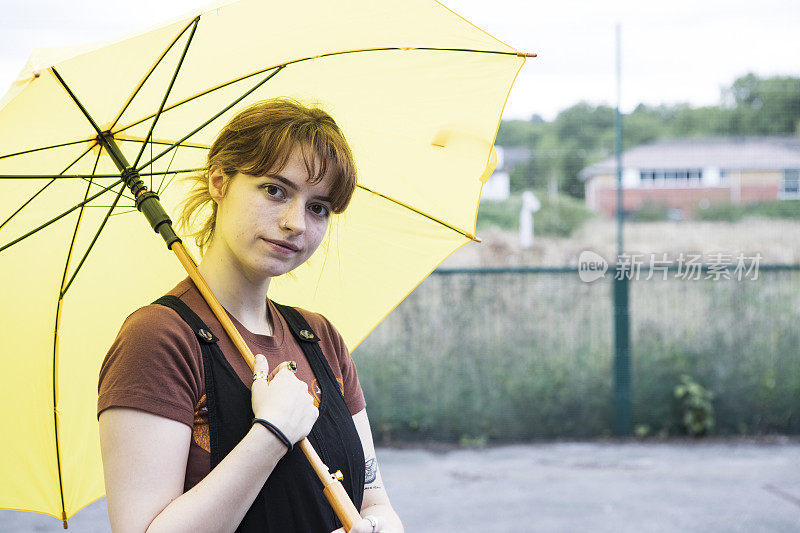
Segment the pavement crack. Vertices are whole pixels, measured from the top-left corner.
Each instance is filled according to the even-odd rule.
[[[765,490],[799,507],[800,507],[800,499],[793,495],[771,484],[768,484],[761,487]]]

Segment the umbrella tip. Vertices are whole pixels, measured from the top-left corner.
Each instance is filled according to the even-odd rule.
[[[535,53],[531,53],[519,52],[516,54],[520,57],[537,57],[537,54]]]
[[[68,525],[67,518],[65,511],[62,510],[62,517],[63,527],[64,529],[68,529]]]

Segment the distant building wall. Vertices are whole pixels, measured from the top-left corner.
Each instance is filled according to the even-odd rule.
[[[704,168],[703,179],[717,184],[713,186],[698,183],[679,186],[655,185],[639,183],[634,184],[630,173],[623,175],[623,209],[629,212],[638,210],[647,203],[660,204],[672,208],[679,209],[686,215],[691,215],[697,210],[705,206],[727,203],[748,203],[762,201],[778,200],[782,173],[774,171],[722,171]],[[586,185],[586,204],[588,208],[613,216],[617,210],[616,175],[604,174],[591,178]]]
[[[686,215],[692,214],[703,205],[712,205],[730,202],[730,190],[726,187],[689,189],[670,189],[666,188],[654,190],[636,189],[624,189],[623,194],[623,209],[628,212],[637,211],[648,203],[664,205],[670,208],[679,209]],[[616,213],[617,203],[617,194],[616,189],[605,188],[595,191],[596,210],[612,217]]]
[[[507,172],[499,171],[495,171],[490,177],[484,185],[481,191],[481,200],[503,201],[509,198],[510,192],[510,177]]]
[[[509,166],[506,149],[501,146],[495,146],[495,153],[497,157],[497,163],[494,171],[484,185],[481,191],[481,200],[499,201],[503,201],[508,199],[510,195],[510,173],[513,169],[513,165]]]

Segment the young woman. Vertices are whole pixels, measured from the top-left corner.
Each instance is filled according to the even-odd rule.
[[[321,244],[332,214],[344,211],[355,189],[356,173],[350,149],[333,119],[321,109],[308,108],[288,99],[273,99],[251,106],[232,118],[209,150],[206,171],[194,177],[195,186],[184,203],[180,223],[200,228],[194,234],[202,255],[199,270],[257,358],[253,374],[188,277],[160,299],[128,316],[102,364],[99,383],[98,414],[109,518],[114,532],[209,531],[330,532],[339,525],[301,451],[290,446],[307,436],[330,469],[343,471],[342,483],[364,518],[350,530],[358,533],[403,531],[402,524],[390,504],[379,474],[364,399],[353,362],[338,331],[320,314],[280,306],[266,298],[271,278],[285,274],[305,262]],[[282,367],[270,381],[267,373],[289,359],[297,362],[296,374]]]

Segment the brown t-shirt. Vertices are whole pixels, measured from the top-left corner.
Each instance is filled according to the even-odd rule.
[[[192,428],[184,491],[189,490],[210,472],[210,448],[204,377],[201,350],[196,335],[174,310],[164,306],[151,304],[137,310],[126,319],[102,364],[99,376],[97,415],[109,407],[128,407],[138,409],[184,423]],[[308,384],[310,393],[318,400],[321,392],[309,363],[282,316],[270,301],[268,307],[273,330],[273,337],[249,332],[236,318],[227,313],[252,352],[264,354],[271,370],[283,361],[294,360],[297,364],[297,377]],[[354,363],[340,334],[322,315],[300,309],[303,316],[320,339],[320,346],[337,380],[351,414],[356,414],[366,406]],[[177,296],[193,310],[219,339],[219,347],[243,383],[250,389],[252,382],[252,372],[204,300],[193,282],[187,277],[167,293]]]

